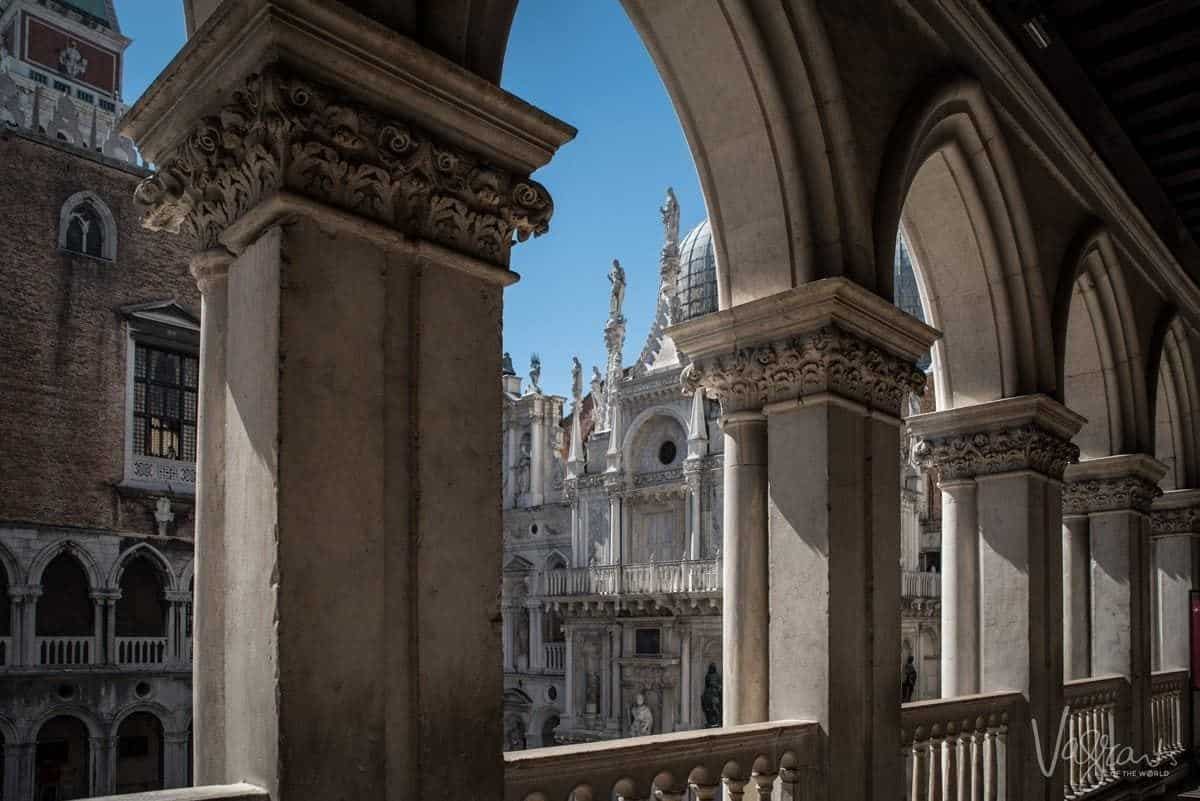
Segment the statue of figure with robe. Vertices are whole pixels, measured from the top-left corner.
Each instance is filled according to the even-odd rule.
[[[621,315],[626,285],[625,273],[618,260],[614,259],[608,278],[611,284],[610,307],[610,319],[619,319]]]
[[[708,667],[704,682],[704,687],[701,697],[701,705],[705,720],[705,726],[711,728],[722,726],[722,679],[714,662],[710,663]]]
[[[644,736],[652,733],[653,721],[653,711],[646,705],[644,694],[640,692],[635,695],[635,703],[630,709],[630,736]]]
[[[583,386],[583,370],[581,362],[577,356],[572,356],[572,398],[577,406],[582,396]]]
[[[541,363],[540,356],[536,353],[532,353],[530,363],[530,389],[533,394],[541,394],[540,380],[541,372]]]

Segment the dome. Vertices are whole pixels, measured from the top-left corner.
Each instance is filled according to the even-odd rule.
[[[687,234],[679,244],[680,270],[676,292],[681,312],[679,322],[689,320],[718,310],[718,299],[715,254],[709,221],[704,220]]]

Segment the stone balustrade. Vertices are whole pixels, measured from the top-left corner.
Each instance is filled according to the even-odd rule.
[[[96,660],[97,656],[96,638],[92,636],[47,636],[36,638],[40,665],[61,665],[65,666],[93,664]]]
[[[908,598],[941,598],[941,575],[937,573],[904,570],[902,574],[902,596]]]
[[[603,565],[549,570],[540,572],[536,585],[545,596],[626,595],[656,595],[680,593],[717,592],[722,588],[720,560],[685,560],[680,561],[619,565]]]
[[[115,637],[116,653],[116,663],[125,666],[143,666],[164,664],[167,660],[167,637]]]
[[[1108,757],[1112,748],[1129,742],[1128,734],[1120,728],[1122,719],[1121,711],[1130,703],[1131,695],[1127,678],[1120,676],[1070,680],[1064,684],[1064,702],[1068,717],[1068,728],[1066,735],[1071,746],[1070,757],[1065,760],[1064,785],[1064,797],[1069,800],[1091,794],[1117,783],[1120,779]]]
[[[505,801],[598,801],[606,799],[681,801],[686,798],[708,801],[715,798],[738,799],[753,786],[759,798],[772,798],[787,801],[818,797],[820,773],[818,766],[820,732],[816,723],[797,721],[778,721],[505,753]]]
[[[905,764],[906,798],[910,801],[1013,801],[1018,798],[1018,760],[1009,756],[1016,753],[1018,732],[1026,715],[1026,701],[1018,691],[986,694],[903,704],[901,715],[901,747]]]
[[[238,783],[225,785],[207,785],[97,797],[90,801],[145,801],[270,801],[270,795],[265,789],[248,783]]]
[[[565,655],[566,645],[562,642],[554,642],[544,644],[545,658],[545,671],[551,673],[565,673]]]
[[[1185,699],[1191,700],[1187,685],[1188,679],[1188,670],[1156,671],[1151,680],[1150,714],[1151,722],[1151,745],[1156,762],[1160,763],[1182,753],[1188,745]]]

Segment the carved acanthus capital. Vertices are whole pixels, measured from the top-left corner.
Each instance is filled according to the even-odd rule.
[[[730,355],[720,355],[694,362],[684,370],[681,379],[685,393],[690,394],[700,387],[721,404],[722,414],[758,408],[768,403],[830,392],[898,415],[904,398],[910,393],[921,393],[925,383],[925,375],[913,365],[833,325],[829,325],[807,334],[763,345],[742,348]]]
[[[1177,534],[1200,534],[1200,507],[1189,507],[1165,509],[1156,509],[1152,511],[1150,517],[1152,534],[1159,536]]]
[[[1130,510],[1148,513],[1154,500],[1162,494],[1162,490],[1155,484],[1139,476],[1123,476],[1100,479],[1088,479],[1067,482],[1063,490],[1063,513],[1068,514],[1085,514],[1095,512]]]
[[[940,437],[928,437],[917,441],[912,450],[914,463],[922,469],[937,469],[943,480],[957,479],[1022,470],[1032,470],[1060,480],[1067,465],[1079,459],[1079,449],[1073,443],[1034,423],[1027,424],[994,430],[952,434]]]
[[[514,234],[519,241],[547,232],[554,205],[547,191],[535,181],[482,162],[463,148],[438,140],[414,125],[382,115],[328,87],[286,73],[278,64],[245,79],[222,110],[201,120],[174,151],[159,160],[158,171],[139,185],[135,197],[148,208],[143,223],[149,228],[184,233],[202,250],[215,247],[226,228],[279,190],[292,192],[488,261],[506,265]]]

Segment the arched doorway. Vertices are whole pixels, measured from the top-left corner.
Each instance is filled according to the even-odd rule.
[[[64,552],[54,558],[42,573],[42,594],[37,601],[36,634],[38,638],[39,660],[41,664],[89,664],[96,659],[95,620],[87,574],[74,556]]]
[[[90,770],[89,735],[86,725],[76,717],[64,715],[49,719],[38,731],[35,755],[35,801],[66,801],[70,799],[87,797],[92,794]]]
[[[159,569],[146,556],[137,556],[125,567],[120,580],[121,597],[117,600],[115,626],[117,661],[121,664],[158,664],[165,661],[167,633],[167,606],[163,596],[163,585]]]
[[[158,718],[151,712],[134,712],[125,718],[118,729],[116,763],[115,790],[117,794],[164,789],[163,759],[163,727]]]

